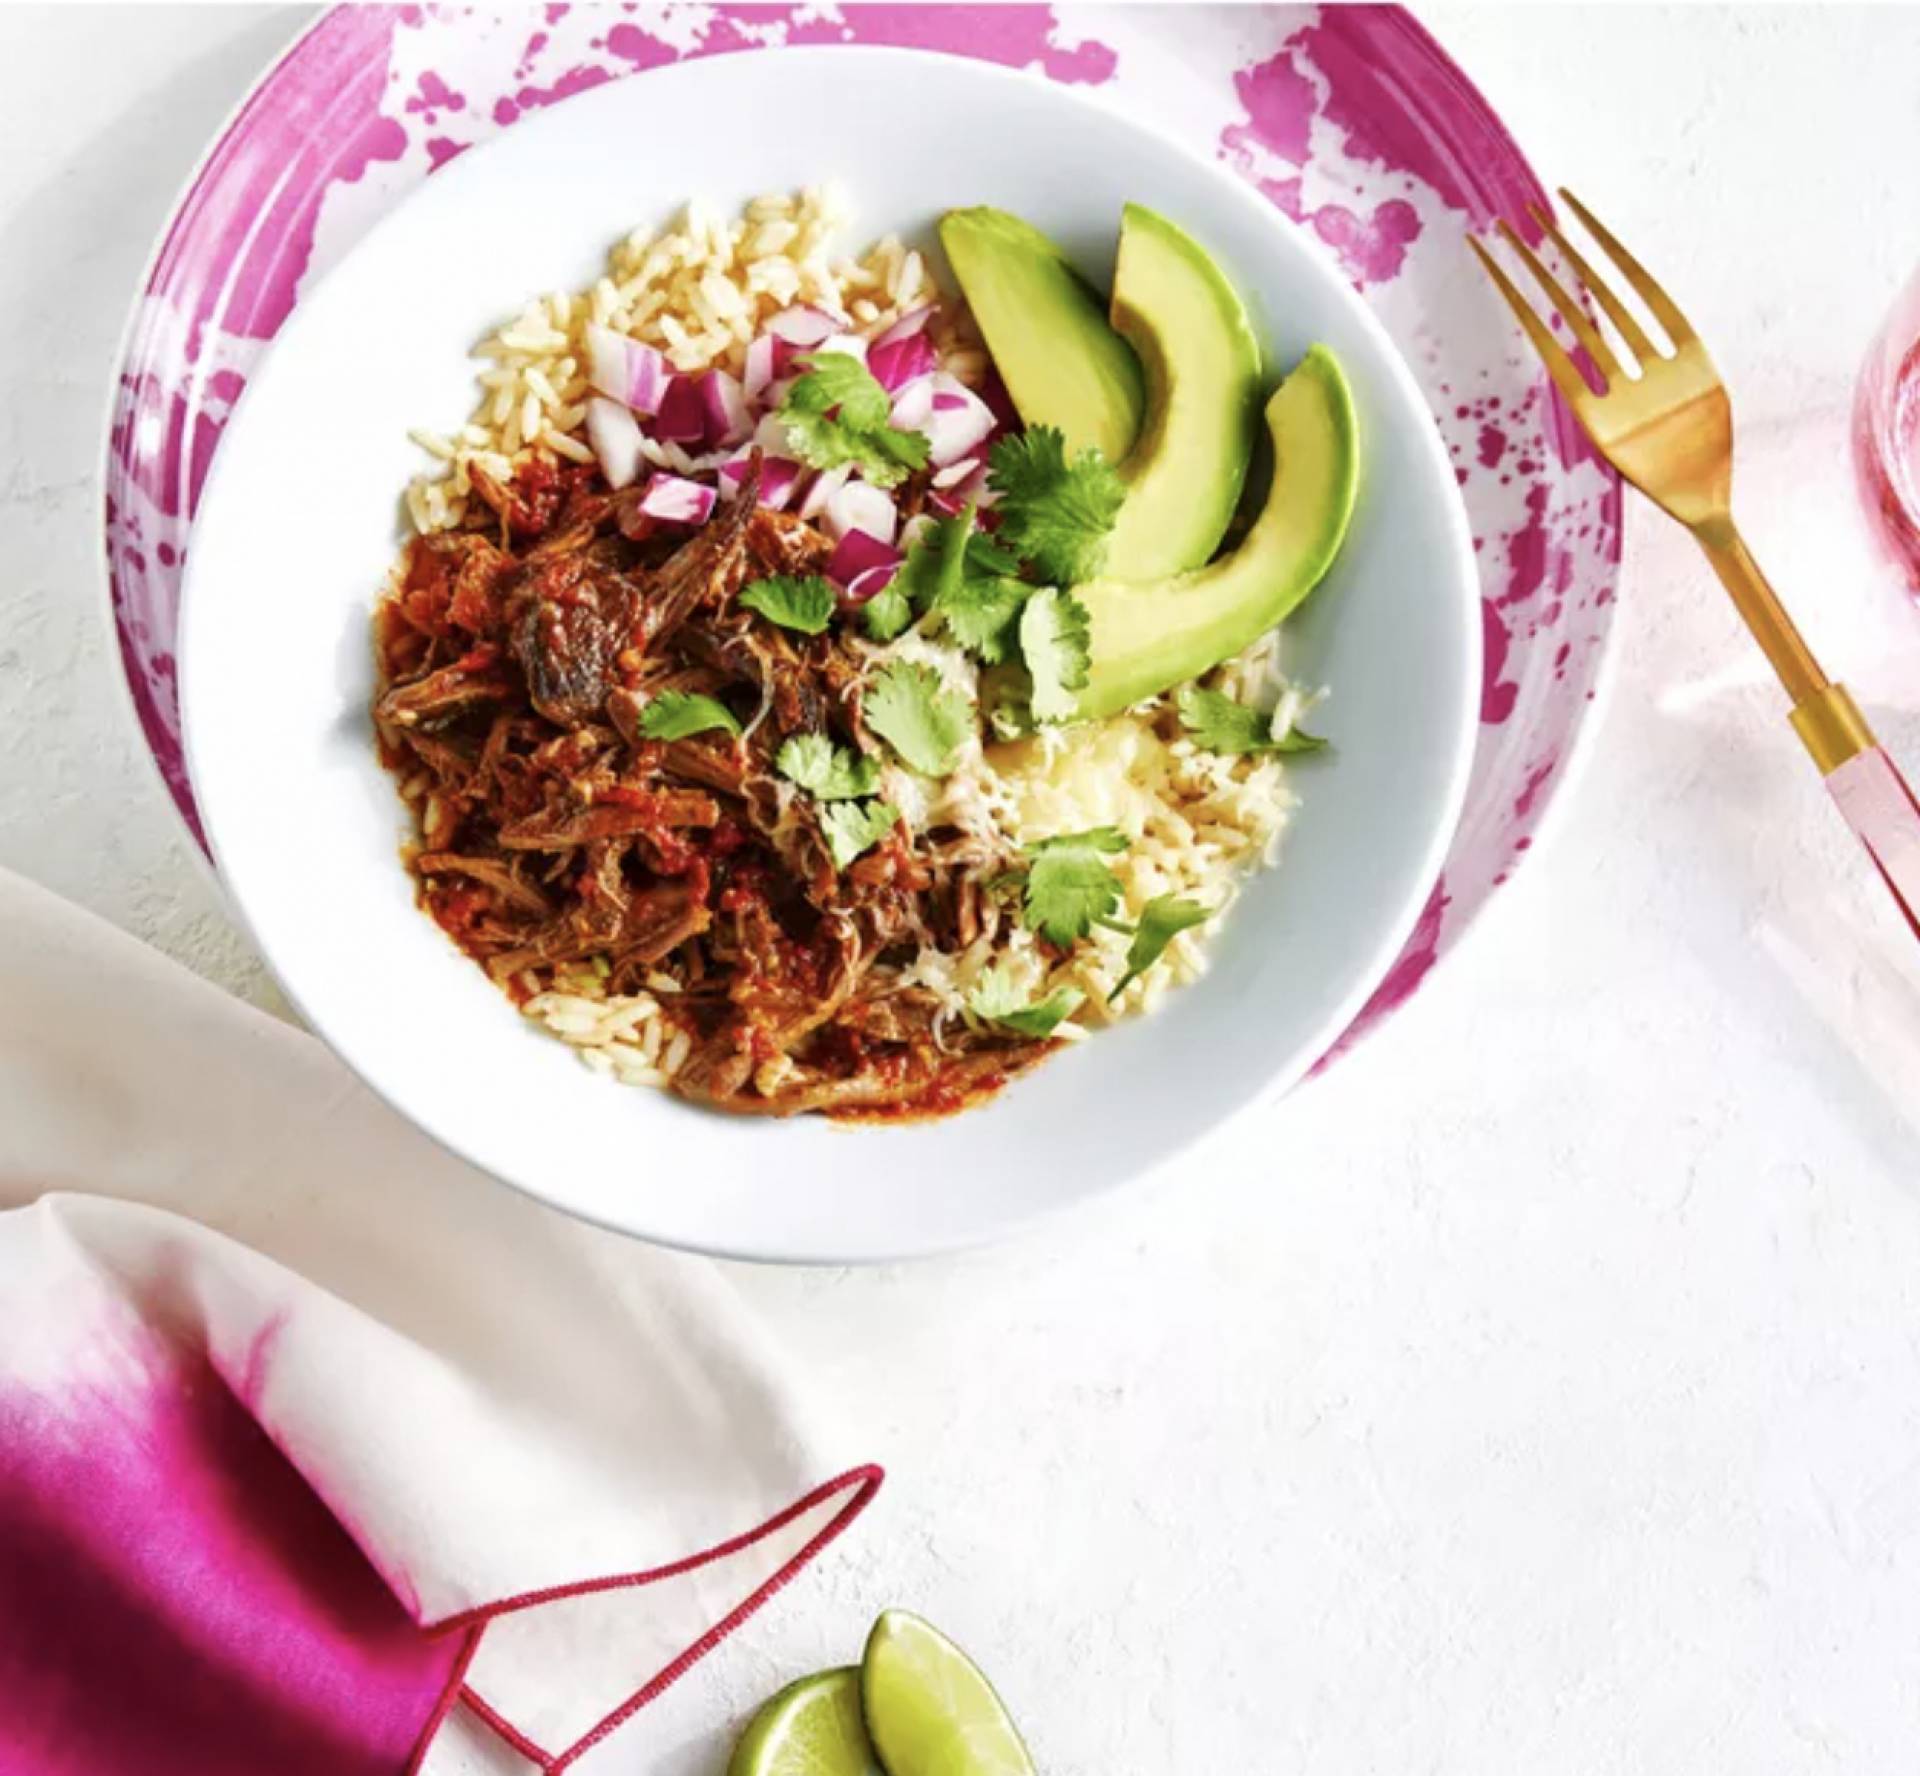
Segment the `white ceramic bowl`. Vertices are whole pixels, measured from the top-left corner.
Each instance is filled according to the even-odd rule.
[[[309,1023],[394,1107],[481,1168],[572,1213],[664,1243],[751,1258],[842,1262],[906,1256],[978,1241],[1145,1174],[1233,1113],[1292,1084],[1335,1038],[1391,963],[1434,880],[1464,792],[1478,704],[1480,618],[1469,531],[1449,464],[1419,393],[1383,332],[1317,247],[1233,177],[1088,97],[974,62],[879,48],[821,48],[696,61],[578,95],[448,166],[384,221],[298,308],[254,377],[218,455],[195,527],[180,647],[189,766],[222,874],[269,963]],[[1273,364],[1289,364],[1315,340],[1337,350],[1355,390],[1365,449],[1362,501],[1335,571],[1289,628],[1291,669],[1335,691],[1322,719],[1338,750],[1297,773],[1304,799],[1277,870],[1254,879],[1218,940],[1212,972],[1161,1010],[1060,1055],[990,1105],[947,1121],[881,1129],[723,1117],[601,1079],[528,1021],[417,911],[400,861],[401,806],[371,744],[369,612],[402,539],[400,492],[420,462],[407,428],[458,423],[474,399],[469,347],[533,293],[590,282],[612,238],[699,193],[730,209],[757,193],[836,179],[849,189],[862,239],[895,229],[925,243],[946,207],[997,204],[1033,220],[1105,283],[1123,202],[1138,199],[1178,220],[1213,251],[1243,293]]]

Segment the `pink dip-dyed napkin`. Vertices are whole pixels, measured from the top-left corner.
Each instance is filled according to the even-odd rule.
[[[715,1269],[572,1223],[473,1173],[388,1112],[311,1039],[224,996],[124,936],[0,871],[0,1699],[2,1776],[392,1776],[414,1769],[594,1768],[611,1734],[853,1521],[879,1484],[879,1471],[826,1453],[742,1308]]]

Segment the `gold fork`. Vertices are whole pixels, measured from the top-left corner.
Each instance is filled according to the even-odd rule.
[[[1528,211],[1610,323],[1638,369],[1627,369],[1584,308],[1504,219],[1497,227],[1570,329],[1599,378],[1597,389],[1478,239],[1470,243],[1598,451],[1622,476],[1688,529],[1702,548],[1789,695],[1791,722],[1825,779],[1834,801],[1866,847],[1916,935],[1920,937],[1920,806],[1845,687],[1828,679],[1748,550],[1731,516],[1732,419],[1728,394],[1702,343],[1671,298],[1630,252],[1564,187],[1561,197],[1665,332],[1672,350],[1659,351],[1630,310],[1541,207]]]

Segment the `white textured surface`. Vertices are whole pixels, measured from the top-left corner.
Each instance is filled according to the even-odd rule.
[[[1920,1734],[1920,958],[1840,831],[1741,632],[1682,538],[1634,509],[1618,686],[1592,766],[1552,848],[1524,871],[1477,938],[1388,1030],[1325,1079],[1145,1197],[1016,1249],[885,1273],[732,1273],[834,1404],[863,1420],[893,1479],[852,1541],[624,1740],[607,1769],[710,1771],[731,1714],[783,1676],[851,1656],[875,1607],[920,1607],[986,1657],[1047,1771],[1820,1772],[1906,1769]],[[1854,360],[1920,243],[1913,169],[1920,166],[1920,14],[1896,11],[1445,10],[1431,20],[1551,178],[1565,178],[1613,219],[1682,297],[1735,387],[1751,538],[1835,670],[1853,679],[1894,750],[1920,767],[1920,622],[1877,586],[1853,521],[1844,418]],[[178,837],[113,686],[95,579],[99,397],[126,296],[180,175],[290,20],[246,11],[0,11],[12,99],[0,121],[0,857],[257,998],[270,992]]]

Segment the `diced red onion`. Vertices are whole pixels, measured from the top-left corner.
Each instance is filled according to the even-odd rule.
[[[760,334],[749,344],[745,357],[743,383],[745,396],[751,402],[760,402],[782,367],[778,361],[778,348],[781,343],[773,334]]]
[[[977,471],[981,458],[967,455],[936,471],[931,478],[931,486],[936,489],[945,489],[955,487]]]
[[[651,429],[654,436],[665,442],[699,444],[705,440],[707,429],[705,407],[695,379],[677,374],[670,381],[660,402],[657,415]]]
[[[874,347],[891,346],[924,333],[936,312],[936,305],[928,304],[907,312],[873,340]]]
[[[587,329],[590,384],[599,392],[648,417],[658,412],[672,379],[664,358],[656,349],[598,324],[590,324]]]
[[[630,485],[637,477],[642,461],[643,434],[633,414],[623,403],[596,394],[588,402],[586,424],[589,442],[609,486],[617,490]]]
[[[950,486],[929,488],[928,502],[947,516],[959,515],[970,503],[983,512],[998,503],[999,495],[988,486],[987,465],[975,460],[969,475]]]
[[[849,480],[828,498],[822,511],[822,528],[837,541],[852,533],[862,533],[891,546],[897,533],[898,515],[891,497],[882,490],[864,482]]]
[[[889,578],[903,560],[900,552],[887,543],[861,530],[850,530],[840,538],[825,568],[828,577],[851,591],[856,582],[878,569],[887,569]],[[871,586],[870,591],[878,591],[882,583]]]
[[[721,448],[735,445],[747,438],[753,429],[753,422],[740,382],[725,370],[711,369],[700,378],[699,389],[704,412],[706,442]]]
[[[655,474],[639,502],[640,511],[661,521],[693,525],[703,524],[711,515],[717,499],[715,489],[675,476]]]
[[[749,443],[759,446],[769,457],[789,455],[791,450],[789,429],[785,421],[777,413],[769,412],[759,419]]]
[[[849,610],[858,608],[889,585],[899,571],[899,563],[885,563],[863,570],[845,585],[838,603],[842,609]]]
[[[789,459],[763,453],[757,504],[774,509],[784,509],[790,502],[798,485],[802,471],[801,465]],[[753,446],[747,445],[738,450],[719,470],[720,493],[723,498],[732,499],[739,495]]]
[[[896,429],[923,432],[931,421],[933,407],[934,377],[929,373],[911,379],[895,390],[890,412],[890,423]]]
[[[910,550],[930,535],[936,521],[927,512],[921,512],[903,526],[897,539],[897,544],[903,552]]]
[[[819,473],[812,482],[799,509],[799,517],[810,520],[820,514],[828,502],[848,481],[852,472],[851,464]]]
[[[931,343],[923,334],[914,334],[892,342],[876,342],[867,353],[867,365],[876,380],[891,394],[914,378],[926,375],[937,367],[937,358]]]
[[[767,332],[792,346],[805,350],[817,347],[844,328],[844,322],[819,307],[801,305],[788,308],[773,316],[767,323]]]
[[[931,412],[924,429],[929,439],[928,461],[937,468],[944,467],[975,451],[994,429],[996,421],[989,405],[955,378],[941,371],[932,375]]]

